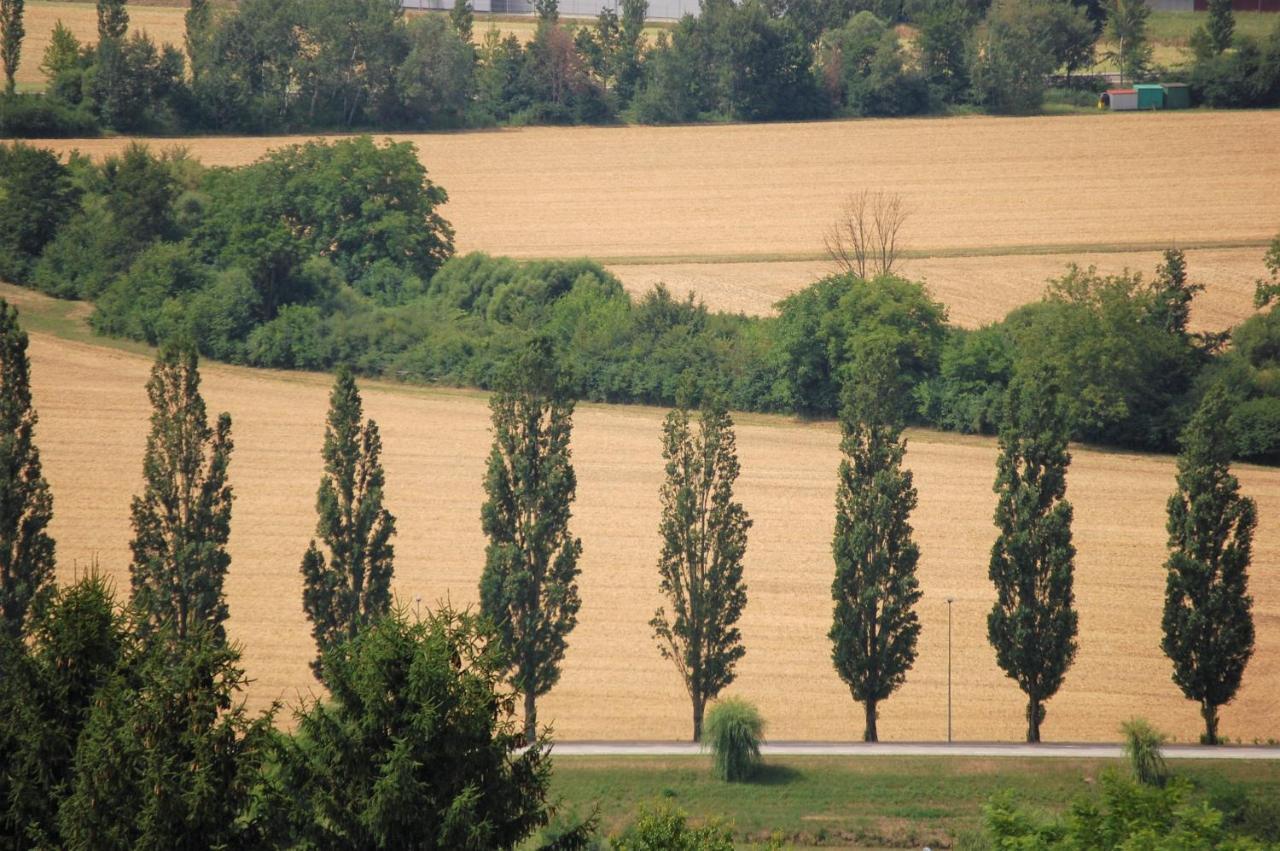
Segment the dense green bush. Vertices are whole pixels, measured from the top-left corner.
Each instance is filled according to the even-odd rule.
[[[614,851],[733,851],[734,845],[731,832],[727,826],[715,822],[699,827],[691,827],[684,812],[670,808],[643,808],[636,821],[611,843]]]
[[[760,764],[760,749],[765,723],[757,708],[752,704],[740,698],[727,698],[718,702],[708,711],[704,727],[704,742],[711,748],[713,759],[713,770],[716,777],[729,782],[742,782],[750,779]]]

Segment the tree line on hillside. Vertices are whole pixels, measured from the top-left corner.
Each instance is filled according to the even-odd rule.
[[[338,371],[326,421],[316,534],[302,556],[303,600],[319,654],[312,668],[330,696],[301,701],[292,734],[274,728],[278,705],[255,717],[246,711],[239,649],[227,641],[224,581],[230,565],[232,422],[225,412],[209,423],[193,346],[170,342],[161,348],[146,386],[152,413],[143,461],[143,492],[133,499],[129,602],[122,607],[96,570],[61,589],[54,585],[53,505],[35,441],[26,339],[12,307],[0,301],[0,753],[0,842],[6,847],[130,848],[183,846],[195,836],[208,845],[474,848],[513,847],[548,822],[549,734],[537,728],[536,699],[554,687],[578,612],[581,542],[568,531],[576,483],[569,452],[574,404],[549,339],[538,339],[510,363],[490,401],[494,438],[485,478],[481,523],[487,539],[478,615],[443,605],[423,618],[391,606],[396,520],[385,506],[379,428],[366,419],[352,372]],[[834,553],[832,664],[866,711],[865,739],[875,742],[878,707],[903,682],[916,657],[919,552],[909,522],[917,497],[904,457],[902,373],[889,346],[871,344],[842,378],[841,448]],[[1027,694],[1028,741],[1039,741],[1045,705],[1062,683],[1076,648],[1065,405],[1050,375],[1018,375],[1004,399],[995,490],[999,496],[989,574],[998,595],[987,624],[998,662]],[[751,522],[732,494],[739,471],[732,420],[721,400],[705,403],[695,433],[687,408],[676,408],[664,421],[660,589],[669,602],[650,622],[660,653],[674,663],[689,692],[697,741],[706,704],[732,683],[745,649],[736,624],[748,600],[742,566]],[[1217,710],[1235,696],[1255,643],[1247,575],[1257,511],[1231,474],[1227,395],[1217,387],[1208,393],[1182,436],[1176,491],[1169,501],[1163,648],[1173,662],[1175,683],[1202,708],[1208,744],[1218,742]],[[589,819],[563,832],[549,848],[582,847],[594,825]],[[515,698],[524,699],[523,731],[515,726]]]
[[[825,277],[779,302],[776,317],[713,312],[660,286],[637,298],[627,293],[617,278],[590,260],[523,262],[480,254],[454,256],[452,228],[440,213],[448,194],[429,179],[412,145],[357,138],[284,147],[243,168],[206,168],[177,149],[157,155],[135,144],[97,164],[74,153],[66,160],[21,143],[0,147],[0,277],[58,297],[93,301],[91,325],[100,333],[159,344],[176,335],[194,341],[201,354],[229,362],[276,368],[332,369],[344,363],[363,375],[495,389],[505,365],[535,337],[551,338],[571,396],[586,400],[671,405],[683,397],[721,397],[731,409],[833,417],[839,413],[841,377],[867,342],[885,340],[899,365],[905,422],[969,433],[996,433],[1003,396],[1015,372],[1045,369],[1062,387],[1071,439],[1160,451],[1175,451],[1178,435],[1211,385],[1229,386],[1236,457],[1269,463],[1280,458],[1280,386],[1269,378],[1280,363],[1280,314],[1273,302],[1280,289],[1280,236],[1264,254],[1255,315],[1229,331],[1194,333],[1189,329],[1190,307],[1202,285],[1192,280],[1182,251],[1170,250],[1151,279],[1133,271],[1111,276],[1073,266],[1047,286],[1043,299],[1014,310],[1002,321],[971,331],[953,326],[923,284],[867,264]]]
[[[277,132],[308,129],[431,129],[538,123],[757,121],[872,115],[911,115],[963,106],[998,112],[1032,112],[1042,108],[1049,76],[1061,70],[1067,80],[1094,66],[1096,44],[1103,27],[1116,50],[1109,56],[1130,83],[1155,74],[1146,33],[1147,5],[1139,0],[704,0],[701,9],[650,39],[645,35],[646,0],[626,0],[591,23],[561,23],[555,0],[539,2],[536,32],[528,43],[492,28],[477,38],[471,6],[465,0],[451,13],[407,17],[398,0],[244,0],[229,10],[194,0],[186,16],[184,45],[157,45],[146,33],[129,33],[125,0],[98,0],[98,40],[84,45],[59,21],[39,65],[49,81],[45,95],[15,95],[14,78],[24,39],[23,0],[0,0],[0,56],[7,79],[7,94],[0,101],[0,133],[10,136],[79,135],[96,132]],[[1219,0],[1194,44],[1194,59],[1185,75],[1199,99],[1214,106],[1263,106],[1280,104],[1280,26],[1264,40],[1234,35],[1230,5]],[[908,23],[915,35],[906,43],[895,26]],[[1092,96],[1083,90],[1066,96],[1085,104]]]

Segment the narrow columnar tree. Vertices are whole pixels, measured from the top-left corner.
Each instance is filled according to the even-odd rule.
[[[742,564],[751,522],[742,504],[733,499],[733,487],[740,471],[732,419],[723,404],[715,403],[703,409],[697,433],[692,432],[688,411],[679,408],[668,415],[663,426],[663,456],[666,462],[666,478],[660,490],[662,548],[658,564],[661,591],[670,601],[671,613],[660,607],[650,622],[662,656],[674,662],[692,701],[693,741],[700,742],[705,706],[736,678],[735,665],[746,654],[737,624],[747,600]]]
[[[153,409],[143,466],[144,492],[132,500],[133,558],[130,568],[133,601],[139,615],[139,631],[147,635],[164,624],[171,624],[175,636],[183,640],[196,625],[205,624],[217,639],[224,639],[223,623],[228,613],[223,591],[223,581],[231,560],[227,550],[233,494],[226,478],[232,448],[230,415],[222,413],[213,429],[207,424],[205,404],[200,394],[196,352],[190,346],[169,344],[161,349],[146,388]]]
[[[117,41],[123,38],[127,31],[129,18],[127,13],[125,0],[97,0],[97,19],[99,39],[100,43],[110,40]]]
[[[25,632],[34,604],[53,590],[55,559],[54,542],[46,531],[52,516],[52,496],[43,474],[33,432],[38,418],[32,406],[29,380],[28,337],[19,327],[16,309],[0,298],[0,631],[16,639]]]
[[[1205,742],[1218,743],[1218,707],[1233,700],[1255,645],[1251,598],[1247,592],[1247,576],[1257,512],[1253,500],[1240,494],[1239,482],[1228,468],[1235,444],[1228,423],[1232,403],[1221,385],[1207,394],[1182,435],[1182,450],[1177,463],[1177,490],[1168,501],[1169,558],[1163,624],[1163,650],[1174,663],[1173,680],[1188,698],[1199,703],[1205,724]]]
[[[1220,54],[1226,51],[1231,46],[1235,27],[1235,21],[1232,6],[1232,0],[1208,0],[1208,19],[1206,30],[1213,53]]]
[[[901,467],[906,448],[900,399],[906,395],[898,379],[898,366],[891,353],[878,348],[855,360],[841,418],[843,441],[836,502],[836,527],[832,547],[836,570],[831,592],[835,601],[833,624],[829,636],[833,642],[832,659],[838,674],[865,709],[864,741],[877,741],[877,705],[901,685],[914,662],[920,625],[914,607],[921,595],[916,575],[919,550],[913,539],[909,516],[918,503],[911,473]]]
[[[1000,433],[995,490],[998,496],[994,520],[999,532],[991,553],[989,575],[998,597],[988,618],[988,634],[1001,668],[1016,681],[1027,697],[1027,742],[1039,742],[1045,702],[1057,692],[1076,654],[1077,616],[1074,607],[1073,580],[1072,507],[1065,497],[1067,469],[1070,461],[1066,428],[1059,395],[1051,376],[1040,370],[1015,378],[1010,387]]]
[[[0,0],[0,62],[3,66],[5,77],[6,92],[11,95],[15,92],[15,76],[20,57],[22,41],[25,35],[23,21],[25,0]]]
[[[185,45],[193,78],[199,77],[206,60],[206,51],[209,40],[212,23],[212,10],[209,0],[190,0],[190,4],[185,16]]]
[[[580,600],[576,581],[582,542],[570,534],[571,503],[576,492],[576,479],[569,454],[574,403],[563,388],[549,341],[538,339],[510,365],[490,403],[494,436],[484,483],[487,499],[482,508],[482,528],[489,540],[480,587],[482,612],[496,624],[501,644],[511,663],[511,685],[523,695],[525,738],[531,744],[536,741],[536,698],[548,692],[558,681],[569,632],[576,626]]]
[[[381,443],[377,425],[371,420],[363,421],[361,400],[352,371],[343,367],[338,373],[331,395],[323,452],[325,470],[317,495],[317,534],[329,554],[327,559],[313,538],[300,566],[304,578],[303,607],[310,620],[318,654],[311,667],[320,676],[322,655],[338,642],[353,638],[365,624],[388,614],[394,552],[390,540],[395,533],[395,518],[383,507],[384,471],[380,463]]]

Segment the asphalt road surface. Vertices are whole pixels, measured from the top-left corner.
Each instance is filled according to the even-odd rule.
[[[761,745],[762,755],[797,756],[912,756],[1118,758],[1124,755],[1120,744],[1074,744],[952,743],[771,742]],[[553,754],[567,756],[692,756],[703,752],[697,744],[670,742],[557,742],[553,748]],[[1280,746],[1224,746],[1168,745],[1161,749],[1167,759],[1223,759],[1280,760]]]

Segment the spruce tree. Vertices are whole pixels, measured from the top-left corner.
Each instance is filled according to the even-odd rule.
[[[1204,289],[1204,284],[1189,284],[1187,278],[1185,253],[1178,249],[1169,249],[1164,252],[1163,261],[1157,268],[1157,274],[1153,287],[1152,320],[1156,325],[1169,333],[1183,336],[1187,334],[1191,305],[1196,293]]]
[[[225,548],[229,537],[232,497],[226,474],[232,449],[230,416],[223,412],[212,430],[207,423],[205,404],[200,394],[196,352],[187,344],[168,344],[161,349],[146,388],[153,410],[143,466],[144,492],[132,500],[133,558],[130,568],[133,602],[140,615],[139,630],[145,634],[169,623],[180,640],[197,625],[206,625],[215,637],[223,639],[227,607],[223,593],[223,581],[231,559]]]
[[[1065,498],[1066,475],[1070,459],[1064,415],[1056,385],[1046,371],[1038,370],[1016,377],[1009,387],[1000,434],[995,489],[998,496],[995,520],[999,533],[992,549],[988,573],[998,597],[988,618],[988,635],[1001,668],[1016,681],[1027,697],[1027,742],[1039,742],[1045,702],[1057,692],[1076,654],[1077,614],[1074,610],[1073,578],[1072,507]]]
[[[1169,550],[1162,648],[1174,664],[1173,679],[1187,697],[1200,704],[1207,744],[1218,743],[1218,707],[1233,700],[1254,647],[1254,628],[1247,576],[1257,512],[1253,500],[1240,494],[1239,481],[1228,470],[1235,444],[1228,424],[1232,404],[1223,386],[1210,389],[1182,434],[1182,450],[1177,463],[1177,490],[1168,501]]]
[[[512,666],[511,683],[523,696],[525,739],[531,744],[536,741],[536,698],[548,692],[558,681],[569,632],[575,627],[580,603],[577,582],[581,541],[569,534],[570,507],[577,487],[570,456],[573,404],[560,379],[549,340],[536,339],[507,369],[490,401],[494,438],[484,482],[487,499],[482,508],[482,528],[489,540],[480,586],[481,608],[497,627],[499,638]]]
[[[97,18],[99,41],[99,46],[108,41],[118,41],[124,38],[127,31],[129,18],[127,13],[125,0],[97,0]]]
[[[838,673],[865,709],[864,741],[877,742],[877,705],[900,687],[914,662],[920,625],[914,607],[921,595],[915,571],[920,552],[912,537],[910,515],[918,503],[911,472],[901,468],[907,445],[902,437],[903,421],[900,401],[906,395],[898,379],[898,365],[890,352],[878,348],[855,360],[841,420],[843,439],[836,503],[836,527],[832,548],[836,568],[831,592],[835,601],[833,625],[828,635],[833,643],[832,659]]]
[[[25,0],[0,0],[0,60],[5,76],[5,90],[8,95],[13,95],[15,91],[15,75],[20,60],[21,46],[25,33],[23,21]]]
[[[318,522],[316,532],[329,554],[327,559],[313,538],[300,566],[304,578],[303,607],[310,620],[318,654],[311,667],[320,676],[320,657],[337,642],[353,638],[364,625],[388,613],[394,552],[390,540],[395,533],[395,519],[383,506],[384,472],[380,462],[381,442],[377,425],[371,420],[362,422],[362,404],[353,374],[345,367],[338,372],[331,395],[323,452],[325,470],[317,495]]]
[[[474,20],[474,12],[472,3],[468,0],[455,0],[450,13],[450,19],[453,26],[465,43],[470,44],[473,36]]]
[[[700,741],[706,705],[734,680],[736,663],[746,654],[737,624],[747,600],[747,589],[742,581],[744,556],[751,522],[742,504],[733,500],[733,488],[740,471],[732,420],[724,405],[715,402],[702,410],[697,434],[692,433],[688,411],[680,408],[669,413],[663,425],[663,457],[666,462],[666,478],[660,492],[662,548],[658,564],[661,592],[669,599],[672,612],[659,608],[650,622],[662,656],[675,663],[692,702],[693,741]]]
[[[0,631],[16,639],[26,631],[34,605],[53,590],[56,548],[46,529],[52,518],[52,496],[43,475],[33,432],[38,419],[32,406],[27,334],[18,326],[17,310],[0,298]]]
[[[1206,27],[1210,47],[1215,54],[1221,54],[1231,47],[1235,26],[1235,21],[1232,6],[1232,0],[1208,0],[1208,19]]]

